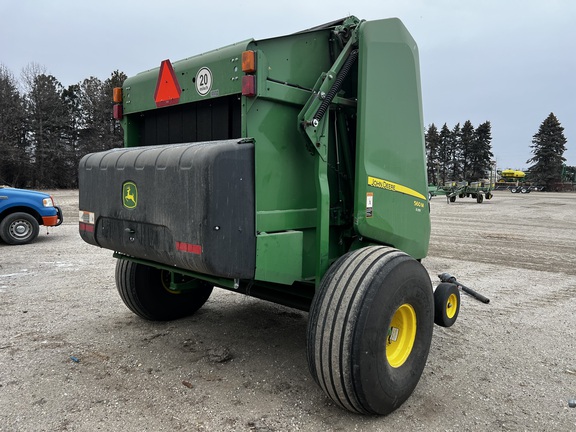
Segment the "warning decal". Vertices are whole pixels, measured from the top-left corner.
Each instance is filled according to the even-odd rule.
[[[373,196],[374,194],[370,192],[367,193],[366,204],[366,217],[369,218],[373,217]]]
[[[181,88],[179,84],[175,73],[171,63],[168,59],[161,62],[156,89],[154,95],[154,99],[157,107],[169,106],[178,103],[181,93]]]

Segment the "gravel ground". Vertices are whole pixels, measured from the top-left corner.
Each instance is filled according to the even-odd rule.
[[[150,323],[133,315],[122,303],[115,289],[113,253],[83,243],[77,232],[77,191],[52,191],[57,203],[63,207],[66,220],[62,226],[42,232],[35,243],[17,247],[0,244],[0,431],[297,431],[576,431],[576,410],[567,403],[576,397],[576,194],[532,193],[524,195],[496,192],[494,198],[481,204],[466,198],[449,204],[440,196],[431,201],[433,228],[429,257],[423,261],[435,286],[440,272],[450,272],[466,285],[491,298],[487,305],[463,294],[459,319],[451,329],[436,327],[427,366],[413,395],[401,408],[385,418],[354,415],[335,407],[315,384],[307,371],[305,337],[307,314],[219,289],[195,316],[170,323]]]

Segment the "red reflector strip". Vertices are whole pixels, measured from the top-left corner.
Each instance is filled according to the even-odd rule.
[[[253,97],[256,96],[256,77],[253,75],[246,75],[242,77],[242,95],[249,97]]]
[[[202,246],[200,245],[191,244],[183,242],[176,242],[176,249],[179,251],[196,254],[199,255],[202,253]]]
[[[94,232],[95,228],[96,227],[92,224],[88,224],[81,222],[80,221],[79,226],[80,231],[93,232]]]

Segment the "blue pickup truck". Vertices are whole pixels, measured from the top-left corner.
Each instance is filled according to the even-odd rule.
[[[36,191],[0,186],[0,239],[6,243],[12,245],[26,244],[34,240],[39,235],[39,225],[52,226],[59,226],[63,221],[63,216],[60,207],[56,206],[52,197],[48,194]]]

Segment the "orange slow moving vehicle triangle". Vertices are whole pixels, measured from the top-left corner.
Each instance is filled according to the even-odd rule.
[[[157,107],[162,107],[178,103],[181,93],[181,88],[179,84],[175,73],[171,63],[168,59],[161,62],[156,89],[154,95],[154,99]]]

